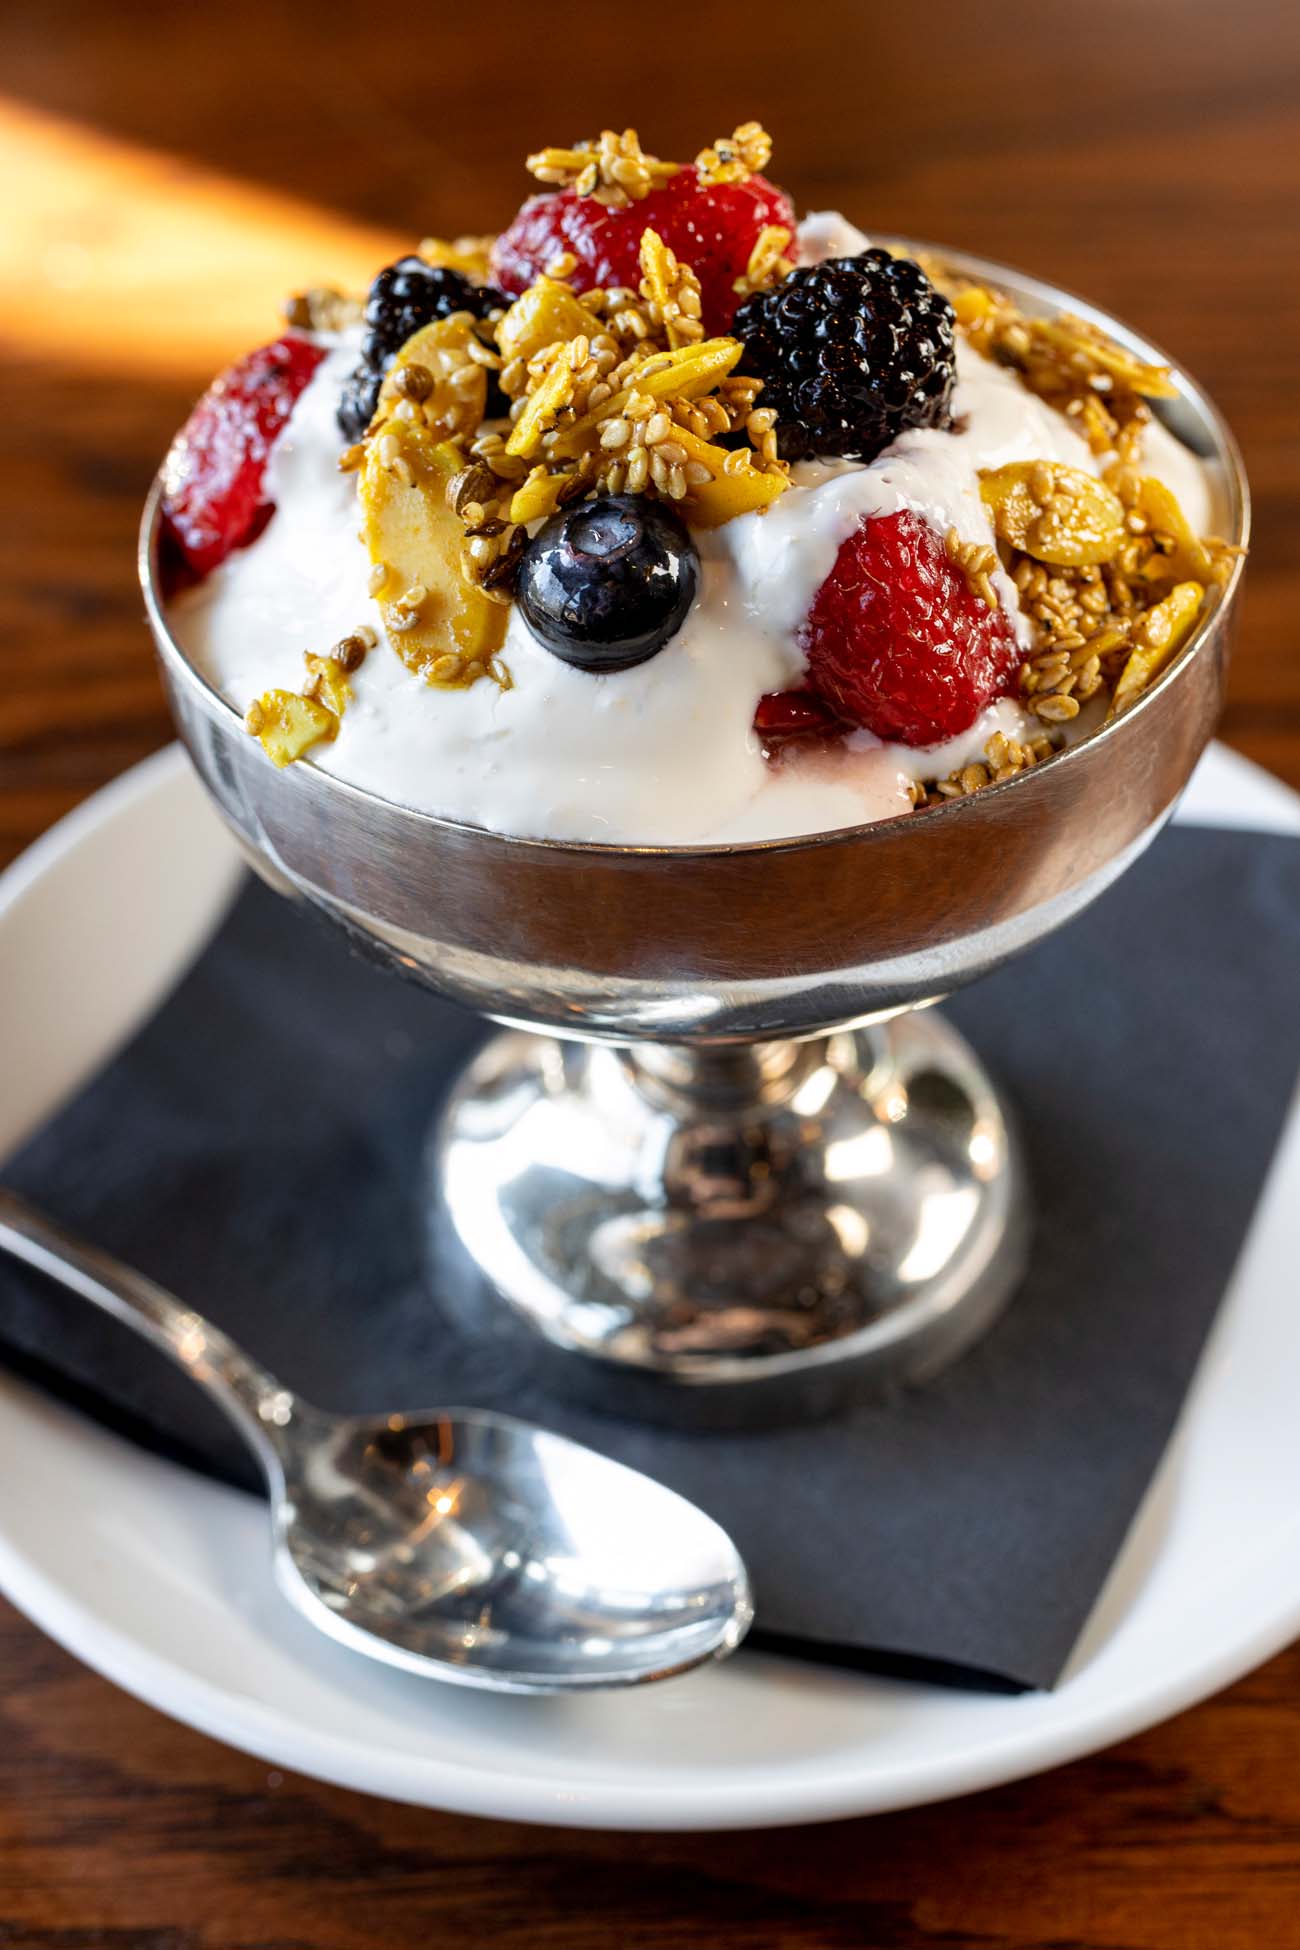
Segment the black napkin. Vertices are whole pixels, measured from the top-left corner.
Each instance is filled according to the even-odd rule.
[[[468,1016],[374,970],[316,923],[252,884],[171,1000],[128,1048],[5,1169],[6,1180],[206,1311],[309,1399],[341,1410],[471,1403],[503,1406],[573,1434],[668,1481],[714,1513],[734,1534],[756,1580],[759,1639],[810,1656],[1009,1689],[1052,1685],[1074,1645],[1164,1448],[1248,1225],[1300,1063],[1300,842],[1250,833],[1173,830],[1081,921],[949,1005],[1016,1102],[1035,1185],[1037,1238],[1028,1282],[994,1332],[934,1384],[817,1427],[752,1435],[677,1435],[617,1422],[544,1396],[514,1351],[460,1338],[426,1292],[418,1211],[422,1142],[439,1097],[483,1029]],[[10,1363],[141,1442],[238,1485],[258,1483],[239,1440],[182,1379],[106,1319],[0,1260],[0,1340]]]

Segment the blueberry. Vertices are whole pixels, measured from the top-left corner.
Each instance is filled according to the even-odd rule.
[[[699,573],[698,555],[682,520],[664,504],[639,495],[620,495],[582,502],[553,516],[530,542],[521,557],[515,597],[534,636],[563,661],[592,673],[616,672],[644,662],[656,654],[678,630],[695,595]]]

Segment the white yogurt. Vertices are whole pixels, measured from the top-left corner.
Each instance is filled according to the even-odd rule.
[[[865,516],[907,508],[975,543],[993,540],[978,490],[978,469],[1032,457],[1054,458],[1094,471],[1097,465],[1075,430],[1004,371],[958,344],[957,431],[907,433],[869,465],[800,463],[792,488],[764,515],[745,516],[697,538],[701,557],[700,593],[680,631],[656,657],[629,671],[599,678],[570,668],[539,645],[513,608],[502,653],[515,682],[506,694],[486,679],[464,692],[434,690],[408,671],[388,644],[367,586],[370,561],[358,532],[355,477],[339,475],[335,407],[343,379],[356,362],[356,338],[348,338],[323,360],[272,453],[266,483],[277,512],[261,537],[174,604],[172,626],[191,660],[240,711],[267,687],[300,688],[304,649],[322,650],[368,620],[382,640],[351,680],[354,694],[337,739],[305,761],[389,801],[522,836],[644,844],[690,844],[793,836],[905,813],[910,778],[935,779],[980,756],[994,729],[1021,735],[1029,726],[1019,707],[1006,699],[987,710],[962,738],[927,752],[882,743],[861,732],[830,760],[769,766],[751,729],[759,696],[800,681],[798,631],[841,545]],[[1158,428],[1150,457],[1199,529],[1205,525],[1207,495],[1198,462]],[[866,242],[841,219],[822,213],[800,232],[809,253],[848,254]],[[1001,600],[1025,633],[1013,585],[998,571]]]

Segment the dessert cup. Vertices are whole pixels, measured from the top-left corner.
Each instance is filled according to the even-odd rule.
[[[1239,561],[1178,656],[1135,704],[1090,736],[1022,775],[914,815],[798,839],[691,848],[565,843],[505,836],[393,805],[306,764],[275,771],[234,710],[189,663],[169,630],[158,578],[159,484],[145,507],[139,568],[171,708],[198,772],[254,869],[273,886],[326,914],[365,954],[506,1026],[470,1064],[441,1115],[427,1166],[431,1236],[463,1247],[433,1271],[483,1329],[521,1335],[562,1384],[619,1411],[723,1427],[820,1412],[847,1393],[925,1377],[963,1349],[998,1315],[1024,1271],[1030,1220],[1012,1116],[969,1048],[929,1005],[1022,951],[1080,912],[1138,857],[1170,812],[1219,716],[1241,571]],[[1175,368],[1177,394],[1160,413],[1209,470],[1220,533],[1243,545],[1249,528],[1247,486],[1233,439],[1209,400]],[[1066,309],[1093,321],[1148,361],[1163,355],[1094,306],[999,266],[945,251],[949,264],[1044,316]]]

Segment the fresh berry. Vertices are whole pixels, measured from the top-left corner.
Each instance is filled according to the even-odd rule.
[[[588,672],[605,673],[627,669],[654,656],[678,630],[694,597],[699,575],[698,555],[682,520],[664,505],[639,495],[620,495],[582,502],[553,516],[527,546],[520,559],[515,598],[533,634],[561,660]]]
[[[884,739],[921,747],[943,742],[967,730],[988,703],[1013,688],[1021,655],[1013,625],[1003,609],[990,610],[950,560],[938,532],[909,510],[865,520],[839,549],[833,569],[817,593],[802,635],[810,686],[844,719]]]
[[[263,496],[264,470],[272,446],[325,352],[307,339],[290,334],[243,357],[218,377],[202,397],[171,447],[164,469],[163,521],[164,541],[192,575],[205,576],[235,548],[254,540],[273,510]]]
[[[763,379],[762,406],[777,411],[779,449],[785,459],[836,455],[870,461],[905,429],[948,425],[955,378],[953,309],[914,261],[871,248],[857,257],[832,259],[793,271],[781,284],[748,297],[736,313],[732,329],[746,347],[739,370]]]
[[[371,285],[365,309],[366,332],[362,342],[360,364],[345,382],[337,414],[340,427],[350,441],[360,440],[373,416],[383,376],[408,338],[425,325],[463,310],[480,319],[508,302],[501,292],[490,286],[474,284],[454,269],[432,265],[411,254],[382,270]],[[505,403],[489,396],[488,417],[497,417],[505,413]]]
[[[692,267],[700,281],[703,325],[708,333],[726,332],[739,301],[733,284],[744,275],[759,232],[769,225],[794,229],[794,207],[786,194],[757,173],[737,182],[702,187],[694,165],[682,169],[651,193],[620,208],[609,207],[570,188],[531,197],[493,247],[492,272],[505,290],[518,295],[562,253],[572,253],[578,262],[569,279],[576,291],[614,287],[638,288],[640,277],[639,253],[644,230],[653,228],[681,261]]]
[[[791,744],[814,742],[824,743],[839,737],[850,728],[832,705],[808,689],[763,694],[754,713],[753,728],[766,755],[774,757]]]

